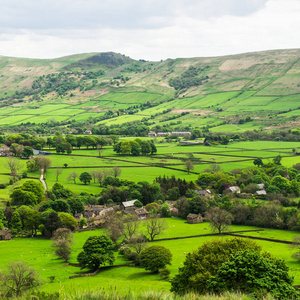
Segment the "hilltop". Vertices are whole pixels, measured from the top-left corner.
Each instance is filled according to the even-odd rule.
[[[79,127],[103,126],[116,127],[124,126],[127,122],[139,122],[150,130],[166,128],[185,130],[197,128],[214,132],[242,132],[248,130],[263,130],[288,129],[300,127],[298,119],[300,112],[300,49],[266,51],[219,57],[169,59],[158,62],[132,59],[124,55],[111,52],[80,54],[54,59],[29,59],[0,56],[0,127],[5,128],[20,125],[28,128],[41,123],[47,128],[60,126]]]

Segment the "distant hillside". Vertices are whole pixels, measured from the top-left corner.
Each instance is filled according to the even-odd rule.
[[[138,61],[123,55],[110,52],[82,54],[47,60],[0,57],[0,127],[5,128],[21,125],[29,127],[35,124],[43,124],[47,127],[60,126],[78,127],[82,126],[117,127],[128,122],[139,122],[151,129],[161,130],[165,128],[176,130],[198,128],[215,132],[241,132],[249,130],[266,130],[300,128],[299,118],[300,112],[300,48],[291,50],[276,50],[219,57],[176,59],[170,59],[158,62]]]

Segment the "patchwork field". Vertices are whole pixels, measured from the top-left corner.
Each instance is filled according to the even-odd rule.
[[[46,179],[48,188],[51,188],[57,181],[57,168],[61,168],[63,173],[58,176],[58,182],[69,188],[76,193],[83,191],[94,194],[98,194],[101,190],[96,182],[89,185],[84,185],[78,179],[76,184],[67,181],[68,175],[72,172],[77,172],[79,176],[84,171],[90,172],[97,169],[104,169],[111,171],[113,167],[119,167],[121,170],[120,178],[132,180],[136,182],[143,181],[147,181],[151,183],[159,176],[173,176],[191,181],[197,179],[198,175],[206,169],[211,168],[213,164],[218,164],[222,170],[227,171],[253,166],[253,162],[255,158],[262,158],[265,163],[273,160],[279,154],[283,157],[282,162],[286,167],[290,167],[299,162],[299,156],[293,156],[292,149],[299,147],[299,143],[295,142],[267,142],[263,141],[251,142],[233,142],[226,146],[219,145],[206,147],[202,145],[184,146],[173,143],[162,142],[162,138],[156,139],[157,154],[149,156],[135,156],[118,155],[114,152],[112,146],[108,146],[104,147],[100,158],[97,150],[89,149],[73,150],[72,154],[57,155],[52,149],[53,155],[49,156],[52,162],[51,167],[47,172]],[[0,156],[0,174],[6,174],[10,172],[6,165],[6,158]],[[191,154],[193,155],[193,163],[194,169],[190,171],[189,175],[186,169],[185,161],[189,159]],[[8,188],[0,190],[0,198],[8,200]],[[10,175],[1,175],[0,179],[0,183],[9,183]],[[19,160],[22,165],[20,172],[26,171],[26,160]],[[40,175],[38,171],[34,173],[28,173],[28,176],[38,178]],[[63,167],[65,163],[68,167]]]

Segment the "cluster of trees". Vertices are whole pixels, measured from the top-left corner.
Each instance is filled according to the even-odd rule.
[[[96,136],[87,135],[83,136],[75,136],[69,133],[66,137],[62,137],[59,132],[57,132],[54,137],[48,137],[46,143],[50,149],[50,147],[55,147],[57,153],[63,153],[67,152],[69,155],[72,151],[73,147],[77,147],[79,150],[83,146],[85,146],[87,150],[89,147],[100,149],[104,146],[112,143],[113,141],[109,138],[100,138]]]
[[[140,154],[144,155],[155,154],[157,151],[155,144],[151,141],[144,141],[140,139],[136,138],[135,140],[131,141],[125,140],[127,141],[120,142],[115,144],[113,148],[114,151],[118,154],[130,154],[136,156],[140,155]]]
[[[79,87],[82,91],[88,88],[92,88],[92,87],[99,82],[95,79],[104,75],[106,73],[102,70],[97,71],[83,72],[75,71],[77,72],[70,72],[72,71],[67,72],[53,73],[46,75],[41,76],[37,79],[33,81],[32,86],[32,94],[39,94],[44,95],[51,92],[57,92],[58,95],[66,95],[67,91],[74,90]],[[87,84],[87,81],[93,79],[94,79],[91,84]]]
[[[169,81],[169,85],[173,87],[177,90],[183,89],[188,87],[201,85],[204,80],[208,80],[210,78],[207,76],[203,76],[199,79],[198,75],[207,68],[210,66],[206,66],[202,68],[198,67],[190,66],[188,69],[179,76],[172,78]]]
[[[293,279],[288,273],[288,269],[283,260],[274,257],[267,253],[261,253],[261,247],[252,241],[235,238],[234,239],[216,240],[206,242],[196,251],[187,254],[184,266],[180,268],[178,274],[171,279],[171,291],[180,294],[184,294],[190,291],[195,291],[200,294],[213,293],[221,294],[227,291],[241,292],[250,295],[255,298],[260,298],[265,296],[269,293],[277,299],[297,299],[299,295],[292,285]]]

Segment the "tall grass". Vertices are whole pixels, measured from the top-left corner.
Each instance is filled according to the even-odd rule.
[[[60,299],[69,300],[250,300],[249,296],[239,293],[233,293],[227,292],[221,295],[208,294],[206,295],[201,295],[193,293],[190,293],[183,296],[175,295],[171,293],[167,292],[149,291],[138,294],[130,291],[126,292],[122,292],[117,290],[116,288],[112,288],[110,291],[100,290],[90,290],[90,291],[69,293],[68,294],[62,293]],[[265,300],[273,300],[274,298],[270,296],[267,296],[262,299]]]

